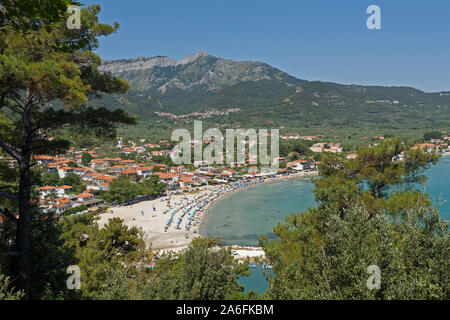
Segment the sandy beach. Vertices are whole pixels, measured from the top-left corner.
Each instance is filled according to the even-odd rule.
[[[205,187],[195,193],[186,193],[178,195],[171,195],[169,201],[169,196],[149,201],[144,201],[133,205],[116,207],[110,208],[107,212],[100,215],[99,224],[101,228],[110,219],[116,217],[123,219],[125,224],[130,227],[134,226],[141,227],[144,232],[147,245],[151,245],[151,249],[159,250],[166,249],[179,250],[189,245],[193,238],[198,237],[198,227],[194,226],[188,231],[185,230],[185,226],[181,224],[180,229],[176,229],[175,226],[171,226],[165,232],[164,228],[170,216],[167,211],[176,207],[184,203],[190,202],[199,197],[199,196],[210,195],[215,188]]]
[[[125,224],[130,227],[135,226],[142,229],[145,234],[146,245],[151,245],[152,250],[163,252],[166,251],[178,251],[187,247],[191,242],[193,238],[201,236],[199,230],[204,217],[210,212],[210,209],[214,203],[238,191],[259,185],[291,178],[307,177],[317,175],[317,172],[306,172],[302,173],[268,179],[258,183],[245,185],[240,185],[239,187],[227,185],[209,186],[203,186],[197,191],[189,193],[172,194],[165,197],[149,201],[145,201],[127,206],[114,207],[110,208],[104,213],[100,215],[99,226],[103,227],[109,219],[116,217],[123,219]],[[173,221],[168,225],[169,220]],[[186,227],[189,222],[188,229]]]

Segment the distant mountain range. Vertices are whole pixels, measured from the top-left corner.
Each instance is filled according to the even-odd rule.
[[[450,92],[427,93],[410,87],[395,87],[347,85],[325,82],[300,80],[263,62],[243,61],[234,61],[212,56],[202,50],[178,61],[168,57],[162,56],[104,61],[101,69],[125,79],[131,84],[131,89],[127,94],[120,96],[108,96],[103,100],[94,102],[114,108],[120,107],[144,120],[156,117],[155,112],[168,112],[179,114],[210,109],[240,108],[244,111],[239,118],[248,116],[253,118],[264,115],[280,123],[298,120],[307,123],[313,123],[325,119],[329,125],[338,125],[369,122],[391,123],[396,121],[429,122],[450,121]]]
[[[244,81],[256,81],[267,80],[282,81],[288,83],[294,83],[298,80],[284,72],[263,63],[246,61],[240,62],[214,57],[203,51],[200,51],[178,61],[167,57],[159,56],[151,58],[146,58],[142,57],[133,59],[110,61],[105,61],[102,67],[102,70],[118,75],[128,80],[136,90],[145,91],[149,90],[162,95],[168,95],[175,90],[191,90],[200,89],[208,91],[216,91],[228,86],[234,85]]]

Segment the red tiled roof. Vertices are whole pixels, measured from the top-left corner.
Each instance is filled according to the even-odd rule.
[[[34,159],[39,160],[53,160],[54,158],[54,157],[43,155],[36,155],[35,154]]]
[[[120,174],[132,174],[136,173],[136,170],[134,169],[126,169],[122,171],[121,170]]]
[[[43,190],[53,190],[57,188],[53,186],[43,186],[45,187],[41,187],[38,189]]]
[[[153,170],[154,167],[152,166],[148,167],[141,167],[136,170],[140,171]]]
[[[88,173],[84,176],[90,177],[99,176],[103,175],[95,172],[89,172],[91,173]]]
[[[168,173],[156,172],[155,175],[157,175],[162,179],[166,179],[175,177],[179,176],[176,174]]]
[[[99,180],[110,181],[111,181],[115,179],[115,177],[103,175],[99,176],[98,176],[93,179]]]
[[[116,169],[127,168],[127,166],[123,165],[116,165],[109,168],[112,169]]]
[[[90,162],[95,163],[104,163],[107,161],[100,159],[94,159]]]
[[[94,196],[93,194],[85,192],[86,193],[82,193],[76,196],[79,198],[86,198]]]

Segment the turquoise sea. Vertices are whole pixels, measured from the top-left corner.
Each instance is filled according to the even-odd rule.
[[[440,162],[435,166],[431,167],[426,173],[428,179],[425,186],[424,191],[428,193],[435,202],[435,203],[439,203],[439,198],[442,197],[443,204],[440,209],[440,213],[441,217],[447,220],[450,220],[450,156],[446,156],[441,158]]]
[[[258,185],[232,194],[214,204],[209,213],[205,218],[202,224],[200,231],[205,236],[221,238],[226,245],[232,245],[236,244],[241,245],[258,246],[258,236],[262,234],[267,234],[271,237],[274,226],[280,221],[284,221],[284,217],[294,213],[299,213],[305,210],[309,206],[315,206],[315,200],[312,192],[314,187],[308,178],[299,178],[297,179],[287,179],[267,184]]]
[[[221,238],[225,244],[233,244],[258,246],[258,234],[268,234],[271,238],[274,226],[292,213],[299,213],[304,211],[310,206],[315,206],[312,183],[306,177],[296,179],[288,179],[249,188],[233,194],[216,203],[211,209],[209,214],[205,219],[200,231],[205,236]],[[441,196],[443,203],[440,211],[443,218],[450,219],[450,157],[442,157],[438,164],[429,169],[426,173],[428,178],[425,190],[437,204]],[[256,289],[261,292],[266,289],[267,283],[257,267],[248,278],[239,280],[245,285],[246,289]]]

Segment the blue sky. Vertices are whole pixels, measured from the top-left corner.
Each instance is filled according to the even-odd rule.
[[[450,90],[450,0],[444,0],[290,0],[158,0],[82,0],[84,4],[95,3],[102,5],[101,21],[109,23],[119,22],[121,27],[118,33],[101,40],[101,45],[97,52],[105,59],[111,59],[163,55],[178,59],[203,49],[212,55],[235,60],[248,60],[265,62],[301,79],[329,81],[347,84],[390,85],[412,86],[425,91],[435,91]],[[366,21],[369,16],[366,12],[367,7],[372,4],[381,7],[381,30],[367,30]]]

